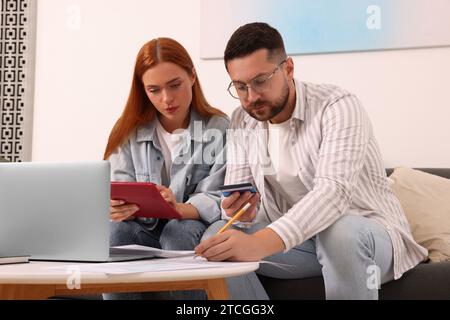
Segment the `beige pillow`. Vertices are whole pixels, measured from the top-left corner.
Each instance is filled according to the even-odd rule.
[[[400,201],[410,225],[414,239],[421,245],[429,250],[429,258],[432,262],[436,262],[450,260],[450,179],[444,178],[417,170],[406,168],[396,168],[390,177],[394,182],[392,186]]]

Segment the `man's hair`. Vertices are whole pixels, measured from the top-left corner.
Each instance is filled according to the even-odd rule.
[[[285,59],[286,53],[283,40],[281,35],[277,30],[266,23],[258,22],[253,22],[239,27],[232,35],[227,44],[224,55],[224,60],[226,68],[229,61],[238,58],[244,57],[260,49],[268,49],[268,59],[273,60],[276,58]]]

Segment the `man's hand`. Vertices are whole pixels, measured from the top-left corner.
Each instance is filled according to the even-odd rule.
[[[265,257],[281,251],[285,249],[284,242],[273,230],[266,228],[250,235],[238,230],[228,230],[201,242],[195,249],[195,253],[211,261],[259,261]]]
[[[222,201],[222,206],[227,216],[232,217],[245,203],[249,202],[251,205],[247,210],[238,220],[244,222],[253,221],[256,215],[256,211],[257,205],[260,199],[259,193],[252,193],[248,191],[241,195],[238,191],[233,193],[228,197],[225,197]]]

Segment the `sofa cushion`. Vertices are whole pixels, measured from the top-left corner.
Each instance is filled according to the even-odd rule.
[[[379,293],[379,300],[396,300],[403,299],[410,300],[414,299],[427,300],[433,300],[450,299],[450,260],[449,262],[433,263],[421,263],[414,268],[406,272],[400,279],[383,284]],[[276,279],[258,275],[260,280],[271,299],[276,300],[280,299],[285,300],[321,300],[325,299],[325,295],[324,282],[322,277],[317,277],[301,279]]]
[[[396,168],[390,176],[393,182],[392,187],[399,199],[409,223],[414,239],[421,245],[429,250],[429,259],[434,262],[450,260],[450,180],[421,171],[408,168]]]

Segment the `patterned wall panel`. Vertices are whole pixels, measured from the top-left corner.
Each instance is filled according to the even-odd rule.
[[[0,156],[10,161],[31,161],[31,156],[34,84],[36,11],[36,0],[1,0],[0,27]]]

